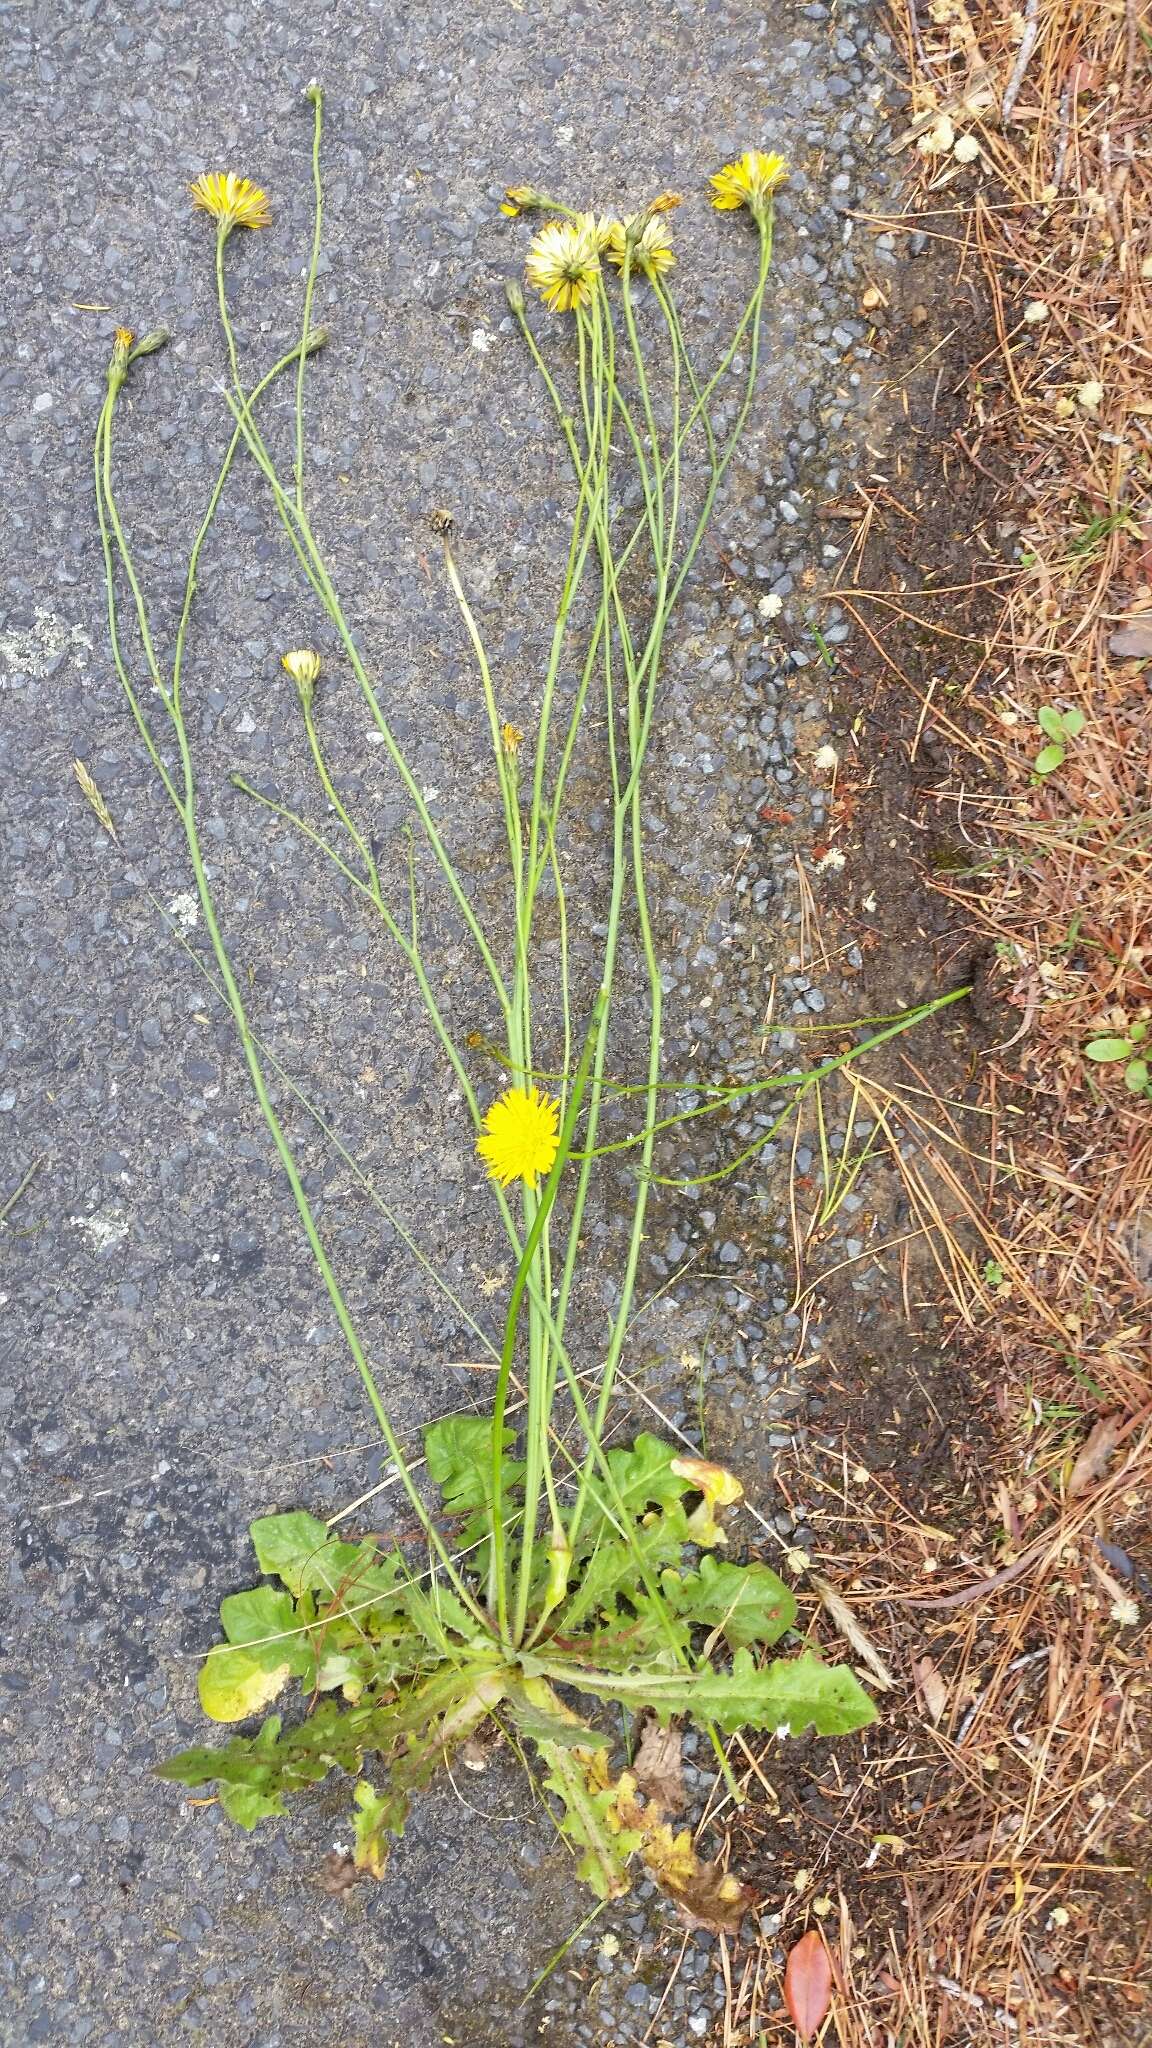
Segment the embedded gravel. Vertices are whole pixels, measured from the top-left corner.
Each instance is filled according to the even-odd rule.
[[[703,2040],[724,2000],[713,1941],[696,1935],[661,2006],[679,1936],[645,1887],[596,1923],[532,1997],[524,1994],[585,1912],[546,1817],[509,1764],[426,1799],[382,1886],[329,1898],[314,1875],[347,1822],[335,1785],[250,1839],[148,1778],[149,1766],[196,1731],[195,1653],[211,1639],[216,1603],[249,1576],[248,1519],[282,1505],[330,1512],[372,1486],[381,1468],[364,1408],[209,983],[181,840],[131,727],[107,658],[88,454],[113,327],[170,326],[174,343],[135,374],[119,428],[120,491],[162,639],[169,638],[188,540],[224,435],[208,226],[192,217],[182,187],[202,168],[234,168],[270,190],[274,229],[234,240],[229,269],[242,346],[263,366],[292,334],[310,223],[308,78],[326,88],[327,233],[315,311],[333,335],[310,380],[312,504],[350,614],[446,833],[480,878],[495,842],[480,693],[426,533],[431,507],[450,507],[511,717],[530,725],[568,495],[563,460],[502,296],[526,237],[495,210],[505,183],[535,179],[582,201],[622,206],[670,185],[697,196],[709,170],[751,143],[784,150],[797,169],[781,203],[764,372],[746,443],[672,636],[654,765],[653,884],[668,994],[667,1070],[686,1077],[738,1071],[758,1053],[770,971],[779,970],[776,1017],[817,1017],[832,996],[801,972],[793,841],[763,823],[778,805],[809,840],[825,824],[827,792],[811,758],[829,734],[827,685],[805,619],[814,508],[869,466],[861,412],[869,378],[861,289],[895,260],[890,241],[851,220],[883,197],[884,88],[892,55],[879,6],[501,4],[387,9],[376,0],[295,0],[195,12],[172,0],[46,0],[0,9],[6,23],[3,231],[15,304],[2,378],[8,524],[0,650],[7,1016],[0,1073],[4,1200],[35,1170],[2,1226],[4,1473],[12,1539],[0,1701],[5,1740],[2,2041],[289,2048]],[[258,1026],[477,1315],[501,1259],[470,1152],[412,991],[355,908],[295,837],[229,787],[229,770],[304,804],[309,778],[280,650],[326,641],[253,479],[227,497],[204,566],[188,685],[207,848]],[[767,1154],[753,1178],[761,1240],[751,1260],[707,1195],[663,1199],[648,1240],[649,1285],[664,1289],[637,1342],[645,1362],[671,1361],[675,1420],[692,1435],[696,1401],[673,1387],[682,1354],[703,1345],[733,1427],[761,1462],[790,1407],[777,1356],[797,1351],[783,1263],[782,1161]],[[309,1185],[404,1429],[475,1394],[469,1334],[329,1150],[302,1130]],[[676,218],[681,309],[705,359],[747,290],[753,241],[695,197]],[[325,710],[334,755],[391,847],[405,813],[360,706],[337,685]],[[492,1029],[469,956],[433,899],[426,919],[457,1027]],[[106,839],[72,781],[77,756],[97,780],[120,836]],[[576,933],[577,973],[595,935]]]

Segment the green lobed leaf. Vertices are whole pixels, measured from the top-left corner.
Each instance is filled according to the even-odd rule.
[[[610,1524],[602,1523],[595,1547],[577,1565],[572,1591],[554,1623],[561,1635],[578,1630],[594,1615],[614,1616],[619,1599],[643,1591],[642,1563],[655,1580],[661,1567],[678,1563],[689,1536],[686,1513],[678,1502],[646,1524],[633,1525],[630,1543],[622,1537],[607,1534]]]
[[[675,1715],[688,1714],[699,1723],[714,1722],[726,1734],[745,1729],[770,1730],[785,1728],[795,1736],[811,1727],[818,1735],[848,1734],[876,1719],[875,1706],[848,1666],[828,1667],[810,1650],[793,1659],[778,1659],[760,1668],[747,1647],[737,1650],[730,1670],[719,1670],[705,1663],[694,1671],[660,1676],[622,1676],[583,1668],[576,1683],[605,1700],[617,1700],[636,1710],[650,1705],[664,1725]]]
[[[402,1556],[396,1551],[380,1553],[372,1542],[348,1543],[330,1536],[325,1524],[303,1511],[257,1519],[249,1527],[261,1571],[279,1577],[295,1598],[309,1591],[328,1603],[334,1600],[359,1611],[368,1601],[385,1603],[394,1609],[401,1604],[406,1570]]]
[[[1085,715],[1083,711],[1075,706],[1061,713],[1063,730],[1066,736],[1074,740],[1083,732],[1085,724]]]
[[[548,1711],[529,1700],[522,1693],[512,1692],[505,1703],[506,1711],[519,1732],[538,1746],[548,1742],[564,1749],[611,1749],[612,1737],[593,1729],[577,1719]]]
[[[1063,765],[1066,757],[1065,748],[1057,743],[1042,749],[1035,759],[1033,764],[1036,774],[1043,776],[1053,773]]]
[[[220,1617],[227,1641],[234,1646],[250,1646],[253,1654],[265,1653],[268,1667],[286,1661],[299,1676],[310,1668],[312,1659],[306,1636],[299,1633],[300,1617],[295,1601],[288,1592],[266,1585],[226,1597],[220,1604]]]
[[[688,1621],[720,1632],[733,1649],[757,1643],[769,1645],[777,1641],[794,1623],[797,1603],[791,1591],[766,1564],[754,1563],[742,1566],[705,1556],[697,1571],[685,1574],[665,1570],[661,1582],[670,1607]]]
[[[294,1597],[298,1597],[309,1585],[309,1567],[313,1557],[328,1541],[327,1525],[307,1513],[301,1511],[260,1518],[250,1524],[249,1531],[261,1571],[269,1575],[279,1577]]]
[[[1065,738],[1069,731],[1065,717],[1054,706],[1044,705],[1037,712],[1037,722],[1040,728],[1051,741],[1060,744]]]
[[[288,1812],[283,1798],[278,1792],[266,1793],[251,1785],[237,1783],[224,1785],[218,1795],[220,1807],[233,1821],[246,1831],[252,1831],[262,1819],[283,1816]]]
[[[607,1461],[623,1510],[638,1517],[651,1507],[674,1508],[686,1493],[692,1490],[691,1482],[672,1471],[672,1462],[677,1453],[652,1434],[641,1433],[630,1448],[609,1451]],[[605,1504],[615,1513],[615,1501]]]
[[[428,1472],[440,1490],[446,1514],[468,1516],[459,1532],[460,1543],[474,1552],[470,1562],[482,1577],[488,1566],[488,1543],[492,1514],[492,1448],[494,1417],[452,1415],[425,1428],[424,1439]],[[512,1495],[523,1477],[524,1462],[506,1457],[502,1467],[502,1517],[506,1523],[513,1512]],[[507,1428],[502,1438],[506,1449],[514,1440],[514,1433]]]

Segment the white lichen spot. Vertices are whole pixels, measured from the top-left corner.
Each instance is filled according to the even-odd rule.
[[[833,773],[838,766],[839,756],[836,748],[829,743],[825,743],[817,751],[813,759],[813,768],[820,773]]]
[[[480,327],[473,330],[471,337],[471,347],[480,354],[486,354],[490,352],[492,345],[492,336],[486,328]]]
[[[93,643],[81,626],[70,624],[45,607],[36,606],[32,625],[25,629],[16,628],[0,635],[0,659],[9,674],[0,677],[4,683],[43,679],[64,655],[78,657],[82,669],[84,654],[93,652]]]
[[[840,872],[846,867],[846,856],[837,848],[833,847],[826,850],[817,861],[815,865],[817,873]]]
[[[779,617],[783,610],[783,600],[777,593],[771,593],[762,597],[758,602],[757,609],[759,617],[765,620],[773,620]]]
[[[181,892],[173,897],[167,906],[169,914],[180,928],[187,932],[195,928],[199,920],[199,905],[196,896],[190,892]]]
[[[70,1223],[89,1237],[93,1251],[107,1251],[128,1235],[129,1222],[120,1209],[110,1209],[106,1211],[98,1211],[88,1216],[75,1215],[69,1218]]]

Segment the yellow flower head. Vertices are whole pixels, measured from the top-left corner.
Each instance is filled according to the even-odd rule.
[[[645,210],[649,214],[669,213],[679,207],[682,203],[682,195],[673,191],[664,191],[651,201]]]
[[[590,216],[581,216],[574,222],[550,221],[533,237],[526,264],[526,277],[552,311],[574,310],[592,299],[600,269],[597,226]]]
[[[492,1104],[484,1120],[485,1132],[477,1141],[477,1150],[487,1165],[489,1176],[505,1188],[518,1179],[531,1187],[552,1168],[559,1145],[559,1104],[555,1099],[541,1095],[535,1085],[527,1091],[514,1085]]]
[[[523,731],[514,724],[509,722],[502,724],[500,729],[501,743],[506,754],[510,756],[516,755],[524,739]]]
[[[618,268],[623,268],[628,238],[632,241],[632,268],[642,270],[650,278],[663,277],[676,262],[668,223],[661,213],[646,209],[644,214],[632,217],[627,223],[612,223],[613,233],[607,252],[609,261]]]
[[[134,331],[124,327],[119,327],[115,330],[114,341],[114,346],[125,353],[131,350],[135,337]]]
[[[789,167],[782,154],[750,150],[735,161],[726,165],[709,179],[713,188],[712,205],[718,210],[734,210],[746,205],[757,220],[763,220],[770,197],[788,175]]]
[[[238,177],[233,173],[205,173],[200,175],[188,188],[195,205],[213,216],[227,235],[236,226],[258,229],[270,225],[270,213],[266,193],[248,179]]]

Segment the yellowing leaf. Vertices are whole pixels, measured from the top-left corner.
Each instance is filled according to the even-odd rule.
[[[243,1648],[231,1648],[221,1645],[213,1649],[202,1666],[198,1678],[199,1697],[204,1713],[212,1720],[223,1723],[241,1721],[256,1713],[278,1695],[291,1674],[291,1664],[287,1661],[269,1668],[264,1661]]]

